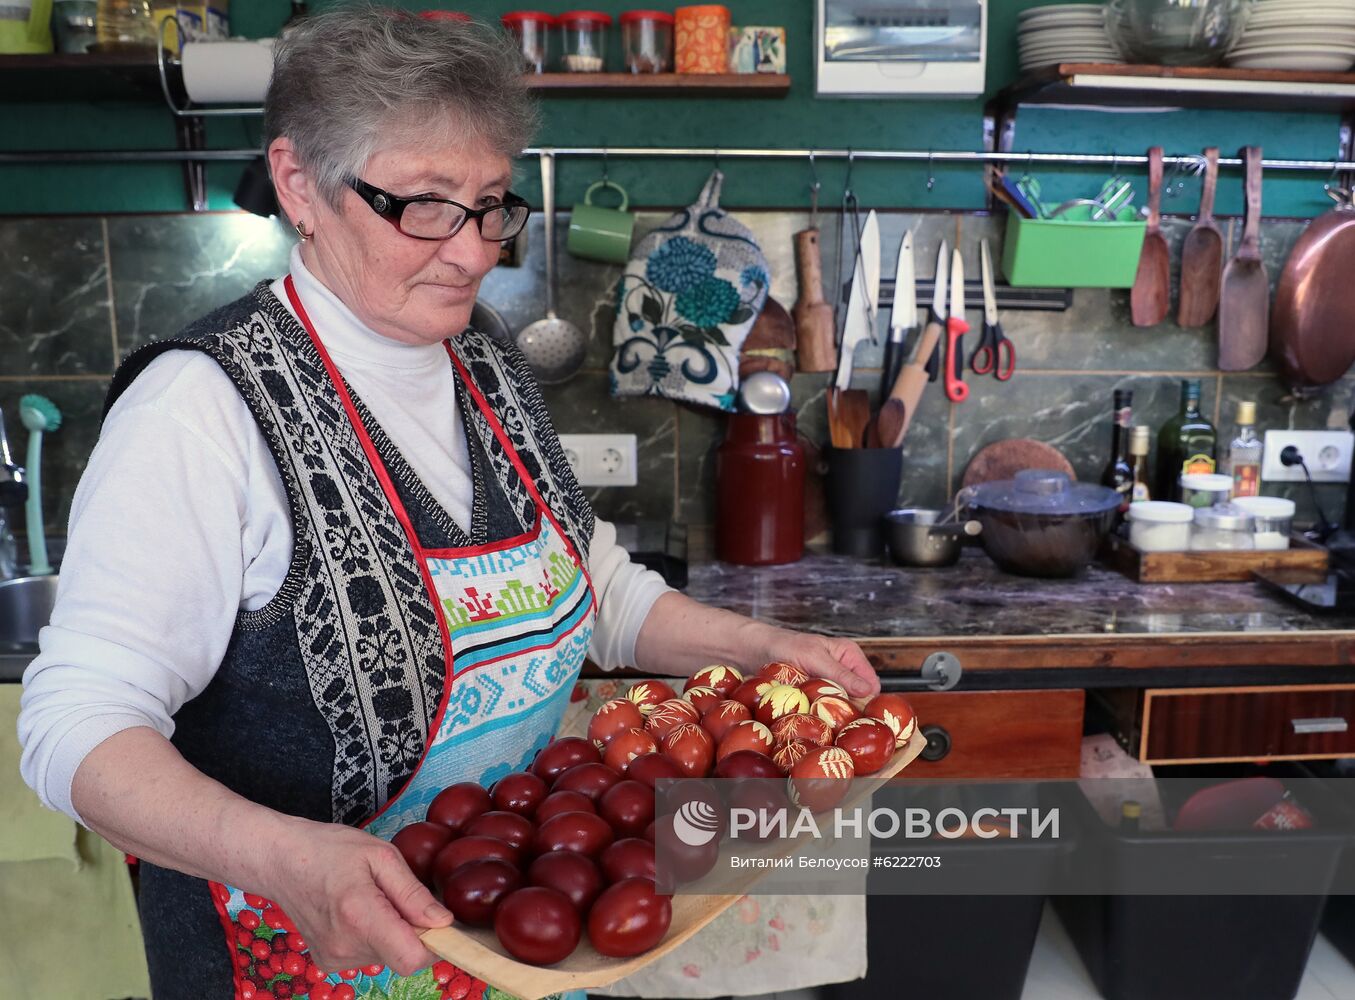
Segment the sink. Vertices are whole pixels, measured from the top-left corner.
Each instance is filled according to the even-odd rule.
[[[0,581],[0,654],[36,654],[39,630],[49,622],[57,593],[58,575],[48,575]]]

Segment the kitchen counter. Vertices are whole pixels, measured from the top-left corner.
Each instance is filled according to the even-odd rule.
[[[697,600],[783,626],[859,640],[881,673],[915,671],[927,654],[943,648],[959,656],[966,671],[992,672],[983,678],[971,675],[961,686],[1042,686],[1051,678],[1035,676],[1058,669],[1060,683],[1091,686],[1097,682],[1162,684],[1161,670],[1172,670],[1175,683],[1194,683],[1201,671],[1229,668],[1265,672],[1248,680],[1312,679],[1313,668],[1322,668],[1321,681],[1355,680],[1355,614],[1313,615],[1249,583],[1143,585],[1096,564],[1074,580],[1040,580],[1004,574],[980,551],[970,550],[955,568],[918,570],[824,554],[809,554],[797,564],[753,569],[715,562],[692,564],[687,594]]]

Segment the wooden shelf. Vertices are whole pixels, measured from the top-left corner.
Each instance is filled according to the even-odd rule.
[[[781,74],[674,74],[586,73],[547,73],[528,76],[528,87],[544,96],[556,95],[565,96],[594,94],[637,97],[676,96],[695,97],[736,96],[778,98],[786,96],[790,87],[790,76]]]
[[[1034,70],[998,93],[989,107],[1009,110],[1021,105],[1074,103],[1119,106],[1172,106],[1248,110],[1331,111],[1355,109],[1355,73],[1314,72],[1084,63],[1063,63]]]

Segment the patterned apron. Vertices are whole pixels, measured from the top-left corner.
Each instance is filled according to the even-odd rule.
[[[285,283],[290,302],[320,356],[354,430],[413,551],[429,593],[442,612],[440,624],[447,672],[443,699],[427,741],[424,757],[408,783],[360,827],[388,841],[408,823],[422,820],[432,799],[446,786],[466,779],[488,783],[525,765],[556,731],[589,645],[596,613],[595,593],[583,562],[541,497],[486,400],[447,344],[450,361],[536,502],[536,525],[525,535],[479,546],[428,550],[422,544],[334,363],[317,335],[289,276]],[[490,988],[445,961],[405,978],[379,965],[323,973],[310,960],[306,943],[286,914],[267,899],[214,881],[209,885],[235,962],[235,1000],[304,997],[314,1000],[478,1000]]]

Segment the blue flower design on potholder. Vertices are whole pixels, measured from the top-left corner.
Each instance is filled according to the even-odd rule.
[[[741,302],[739,293],[730,283],[718,278],[711,278],[690,289],[681,291],[676,297],[676,308],[679,315],[697,326],[708,327],[725,323]]]
[[[681,236],[670,239],[659,247],[648,259],[646,266],[646,277],[656,287],[664,292],[680,293],[692,291],[715,274],[717,259],[715,254],[707,247],[690,239]]]

